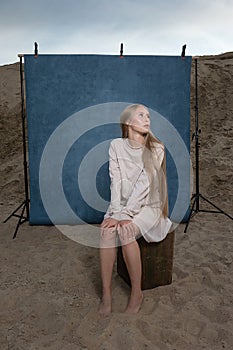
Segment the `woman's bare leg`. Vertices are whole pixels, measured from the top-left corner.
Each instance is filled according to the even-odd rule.
[[[102,283],[102,299],[99,308],[99,313],[105,315],[107,315],[111,313],[112,296],[112,290],[111,286],[112,282],[112,276],[114,265],[116,258],[116,256],[115,237],[110,237],[110,239],[105,237],[105,239],[101,239],[100,246],[100,264]]]
[[[136,240],[134,240],[134,241],[128,244],[126,244],[122,245],[122,249],[123,255],[128,271],[130,277],[131,285],[131,293],[128,305],[126,309],[126,313],[132,313],[134,314],[138,312],[142,303],[143,299],[143,294],[141,288],[141,278],[142,274],[141,259],[140,249],[138,244]]]

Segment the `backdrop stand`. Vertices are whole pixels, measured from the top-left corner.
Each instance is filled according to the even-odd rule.
[[[23,71],[23,61],[22,63],[23,55],[21,54],[17,56],[20,58],[20,70],[21,92],[21,112],[22,126],[23,148],[23,155],[24,177],[24,188],[25,200],[13,211],[11,215],[4,220],[4,224],[5,223],[13,216],[19,218],[13,237],[13,239],[16,238],[17,233],[20,225],[27,221],[29,221],[29,201],[28,180],[28,174],[27,157],[26,136],[26,132],[25,121],[26,117],[25,115],[24,100],[25,102],[24,95],[24,85],[23,80],[24,82]],[[16,213],[22,208],[20,215]]]
[[[228,214],[214,204],[200,193],[199,188],[199,149],[200,145],[199,140],[199,135],[201,131],[198,124],[199,123],[198,118],[198,91],[197,70],[197,58],[195,58],[195,131],[193,135],[193,139],[195,136],[195,159],[196,167],[195,171],[196,181],[196,193],[194,194],[193,195],[191,199],[191,204],[193,200],[193,202],[187,222],[185,228],[184,232],[186,233],[188,227],[191,219],[194,215],[200,212],[215,213],[219,213],[223,214],[233,220],[233,217]],[[206,210],[200,209],[200,198],[209,204],[217,210]]]

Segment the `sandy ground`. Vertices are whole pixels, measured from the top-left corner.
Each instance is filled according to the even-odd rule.
[[[0,186],[0,241],[1,247],[0,262],[1,278],[0,301],[0,350],[30,350],[41,349],[60,350],[95,349],[108,350],[123,349],[180,350],[197,350],[201,349],[216,350],[233,348],[233,221],[222,214],[200,213],[193,218],[185,235],[183,223],[176,229],[173,284],[144,291],[144,302],[138,315],[130,316],[123,313],[128,300],[129,288],[115,272],[113,278],[113,313],[108,317],[100,317],[97,312],[101,290],[98,257],[98,249],[82,246],[64,236],[54,226],[30,226],[26,222],[20,227],[16,239],[11,240],[18,220],[12,217],[7,223],[1,223],[23,200],[23,167],[21,135],[19,64],[0,67],[0,160],[1,181]],[[229,214],[233,216],[233,163],[232,159],[233,139],[233,52],[222,55],[201,57],[198,61],[200,136],[200,187],[201,193]],[[194,130],[194,68],[191,83],[191,101],[192,118],[191,136]],[[210,208],[201,200],[201,209]],[[194,142],[192,142],[192,158],[194,162]],[[82,231],[88,230],[88,226],[79,226]]]

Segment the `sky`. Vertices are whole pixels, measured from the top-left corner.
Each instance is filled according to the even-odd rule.
[[[101,54],[118,55],[120,51],[120,44],[124,43],[124,55],[180,55],[184,44],[187,45],[186,56],[213,55],[233,51],[233,0],[85,0],[0,0],[0,65],[18,62],[18,53],[25,54],[34,53],[34,42],[38,42],[39,54]]]

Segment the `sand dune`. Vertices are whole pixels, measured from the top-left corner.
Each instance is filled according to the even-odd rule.
[[[11,240],[18,219],[13,218],[5,224],[1,222],[20,204],[24,197],[22,145],[21,139],[20,96],[19,63],[0,67],[0,107],[1,135],[0,142],[1,172],[0,197],[1,215],[0,233],[1,253],[0,258],[1,280],[0,303],[0,349],[27,350],[45,349],[56,350],[98,349],[196,350],[206,349],[210,350],[233,349],[233,221],[221,214],[200,213],[192,219],[187,234],[183,234],[184,224],[178,227],[176,234],[173,281],[171,285],[145,291],[145,298],[139,314],[134,316],[126,316],[123,311],[127,303],[129,289],[115,271],[113,281],[113,314],[103,319],[97,313],[100,295],[100,275],[98,263],[98,250],[80,245],[70,240],[60,233],[55,227],[22,225],[15,240]],[[233,216],[233,163],[232,159],[233,139],[233,52],[215,56],[202,56],[198,60],[200,143],[200,185],[201,193],[229,214]],[[194,64],[193,63],[191,85],[191,137],[194,130],[195,118]],[[191,154],[194,166],[194,141],[191,145]],[[201,208],[208,208],[205,202],[201,201]],[[83,225],[80,230],[87,229]]]

